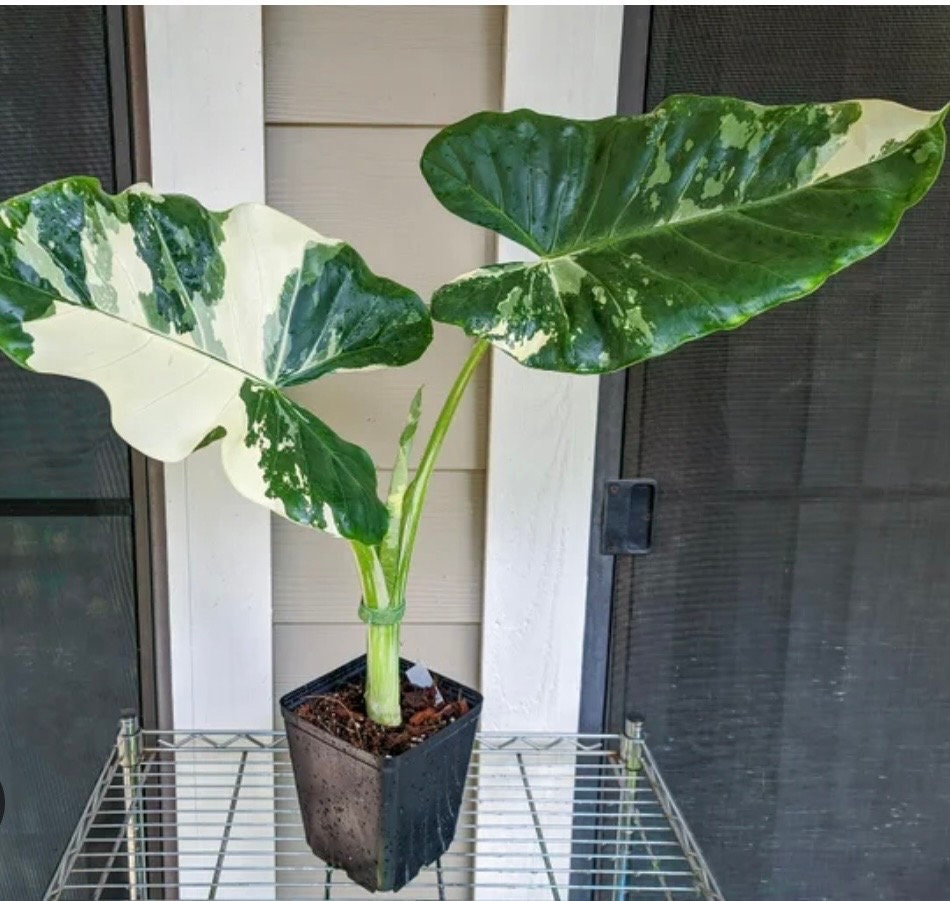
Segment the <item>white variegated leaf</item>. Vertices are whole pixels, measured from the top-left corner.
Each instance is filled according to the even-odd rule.
[[[339,371],[407,363],[419,357],[431,339],[431,323],[424,305],[411,291],[373,274],[349,245],[324,237],[265,205],[247,204],[222,213],[209,211],[188,196],[160,195],[143,185],[111,197],[93,179],[75,178],[51,184],[0,205],[0,349],[27,369],[84,379],[99,385],[110,401],[114,426],[127,443],[164,462],[181,460],[201,444],[220,439],[222,460],[230,480],[242,494],[297,522],[370,543],[379,542],[386,530],[386,512],[376,495],[375,469],[364,451],[338,437],[320,420],[284,396],[280,389]]]

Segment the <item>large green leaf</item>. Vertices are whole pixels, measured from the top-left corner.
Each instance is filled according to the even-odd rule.
[[[92,179],[76,178],[50,184],[0,205],[0,349],[26,368],[85,379],[98,385],[110,399],[114,427],[128,443],[164,462],[181,460],[199,445],[220,439],[224,468],[238,491],[290,519],[368,543],[377,543],[385,534],[387,515],[377,496],[375,468],[365,451],[339,438],[327,425],[283,395],[280,389],[348,369],[409,363],[422,353],[431,339],[431,322],[422,301],[408,289],[373,274],[350,246],[324,237],[265,205],[251,204],[213,213],[186,196],[161,196],[142,185],[111,197]]]
[[[944,154],[943,112],[922,112],[882,100],[768,107],[729,98],[675,95],[647,115],[578,122],[528,111],[478,114],[440,132],[423,152],[422,170],[436,196],[453,213],[511,238],[539,256],[532,262],[487,266],[441,287],[432,300],[433,317],[489,340],[527,366],[582,373],[608,372],[669,351],[686,341],[743,324],[750,317],[814,291],[832,274],[877,250],[889,239],[904,211],[922,198],[937,176]]]

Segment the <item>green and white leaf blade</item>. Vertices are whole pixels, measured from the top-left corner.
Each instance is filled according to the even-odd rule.
[[[889,240],[904,212],[921,199],[936,179],[944,156],[944,111],[924,112],[881,100],[768,107],[730,98],[682,95],[669,98],[648,115],[575,122],[522,110],[510,113],[481,113],[443,130],[426,146],[421,168],[435,195],[451,212],[514,240],[538,256],[535,261],[484,267],[441,287],[433,297],[432,316],[488,340],[526,366],[580,373],[606,373],[667,352],[685,342],[740,325],[762,312],[813,292],[832,274],[874,252]]]
[[[431,323],[422,301],[408,289],[374,275],[349,245],[324,237],[265,205],[247,204],[222,213],[209,211],[188,196],[159,196],[143,185],[111,197],[93,179],[75,178],[53,183],[0,205],[0,349],[25,368],[84,379],[98,385],[109,398],[116,432],[145,454],[167,462],[181,460],[203,443],[219,440],[225,472],[239,492],[291,520],[372,544],[386,533],[386,512],[376,495],[376,471],[366,452],[340,438],[316,417],[284,396],[280,389],[338,371],[377,365],[400,365],[418,358],[431,339]]]

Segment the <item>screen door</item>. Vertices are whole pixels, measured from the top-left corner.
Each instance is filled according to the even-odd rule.
[[[28,373],[0,355],[0,776],[7,804],[0,828],[0,899],[40,899],[114,739],[120,708],[140,706],[129,451],[110,428],[108,404],[99,390],[85,382]],[[117,189],[113,104],[127,102],[113,93],[109,67],[107,13],[102,7],[0,8],[0,199],[26,191],[43,182],[75,173],[99,177],[108,191]]]
[[[910,212],[889,248],[835,278],[814,296],[765,315],[738,331],[709,338],[629,373],[622,475],[658,481],[654,551],[647,557],[618,558],[615,575],[607,721],[616,730],[630,707],[645,713],[650,744],[729,901],[944,901],[950,897],[950,179],[946,174],[923,204]],[[950,100],[950,7],[743,7],[654,7],[646,66],[647,109],[674,92],[732,94],[765,103],[881,96],[931,110]]]

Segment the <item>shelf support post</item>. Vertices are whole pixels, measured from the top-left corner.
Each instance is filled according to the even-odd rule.
[[[620,753],[630,783],[631,773],[635,784],[635,774],[640,770],[642,761],[643,733],[644,719],[638,715],[632,713],[625,721],[623,735],[621,739]]]
[[[118,759],[122,770],[123,793],[126,815],[125,819],[127,874],[130,901],[147,901],[148,893],[145,859],[145,826],[141,790],[142,735],[138,717],[133,711],[123,711],[120,720],[117,742]]]
[[[636,793],[638,777],[642,767],[643,729],[643,718],[636,714],[629,714],[625,720],[623,733],[620,739],[619,754],[623,768],[620,799],[620,815],[618,819],[618,835],[617,857],[615,865],[614,888],[619,897],[623,897],[631,869],[630,848],[637,823],[636,804]]]

